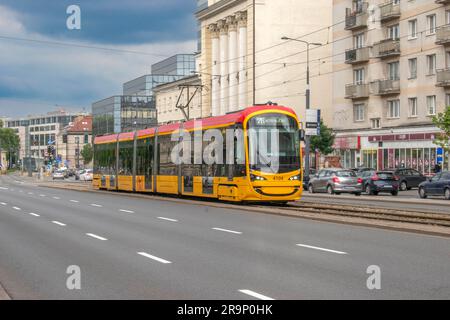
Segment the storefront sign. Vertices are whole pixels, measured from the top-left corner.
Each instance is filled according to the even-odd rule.
[[[334,143],[333,147],[334,149],[343,150],[349,150],[354,149],[359,150],[361,147],[361,140],[360,136],[354,136],[350,137],[336,137]]]

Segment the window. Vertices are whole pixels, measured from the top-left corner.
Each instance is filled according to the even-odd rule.
[[[450,24],[450,10],[446,10],[445,15],[446,19],[444,20],[446,20],[446,24]]]
[[[399,40],[399,24],[388,27],[388,39],[395,40]]]
[[[371,120],[371,125],[372,129],[377,129],[381,128],[380,118],[374,118],[372,119]]]
[[[388,113],[387,117],[392,119],[393,118],[399,118],[400,116],[400,101],[398,100],[392,100],[388,101]]]
[[[436,15],[434,14],[427,16],[427,33],[428,35],[435,34],[436,32]]]
[[[411,20],[408,22],[409,28],[408,38],[411,39],[416,39],[417,37],[417,19],[413,19],[415,20]]]
[[[354,70],[354,84],[359,85],[364,83],[364,69],[358,69]]]
[[[90,135],[86,134],[84,136],[84,144],[88,144],[89,142],[89,136]]]
[[[389,80],[399,80],[399,63],[398,61],[396,62],[388,63],[388,68]]]
[[[409,79],[416,79],[417,77],[417,58],[413,58],[408,60],[409,68]]]
[[[356,49],[364,47],[365,40],[364,33],[361,33],[354,36],[354,48]]]
[[[432,96],[427,96],[427,114],[430,115],[435,115],[436,113],[436,96],[434,95]]]
[[[66,144],[68,141],[68,136],[67,135],[63,135],[62,140],[64,141],[62,142]]]
[[[365,114],[364,116],[365,107],[364,104],[357,104],[355,105],[354,106],[354,121],[357,122],[364,121]]]
[[[417,98],[415,97],[413,98],[408,98],[409,110],[409,117],[416,117],[418,116],[417,103]]]
[[[450,105],[450,94],[446,94],[446,106],[449,107]]]
[[[435,74],[436,68],[436,55],[434,54],[430,55],[427,55],[427,63],[428,75],[432,75]]]

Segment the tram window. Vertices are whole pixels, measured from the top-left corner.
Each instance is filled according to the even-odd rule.
[[[172,161],[171,157],[171,153],[173,149],[178,142],[179,141],[171,141],[171,135],[166,135],[162,136],[158,136],[159,154],[159,159],[158,174],[162,175],[166,175],[173,176],[177,174],[176,165]]]
[[[120,142],[119,145],[119,175],[128,175],[126,176],[132,175],[133,167],[133,152],[134,142],[132,141],[127,141],[125,142]]]
[[[137,142],[136,173],[138,175],[146,175],[147,171],[151,172],[153,164],[153,144],[154,138],[148,138],[146,139],[142,139]]]

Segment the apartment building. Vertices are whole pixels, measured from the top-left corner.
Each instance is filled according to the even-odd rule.
[[[411,167],[425,173],[431,173],[435,163],[441,161],[448,165],[448,159],[433,142],[435,135],[440,131],[432,123],[432,116],[446,108],[450,103],[450,1],[440,0],[394,0],[387,2],[380,0],[333,0],[333,105],[334,109],[333,126],[337,133],[335,146],[345,168],[361,165],[380,169],[398,167]]]
[[[202,114],[215,116],[238,110],[254,104],[265,103],[269,101],[294,108],[302,119],[305,114],[306,67],[307,58],[306,44],[296,41],[281,41],[282,37],[298,38],[303,41],[318,43],[322,46],[311,46],[310,54],[312,102],[310,107],[321,109],[326,122],[330,123],[332,119],[331,104],[332,96],[326,93],[331,92],[331,79],[332,63],[331,56],[332,46],[328,44],[332,36],[330,26],[332,22],[332,0],[207,0],[199,0],[196,16],[199,24],[199,40],[197,60],[197,69],[203,86],[202,95]]]
[[[67,168],[77,168],[89,166],[91,164],[85,162],[81,153],[85,145],[92,144],[92,115],[78,116],[77,118],[62,130],[61,130],[57,136],[58,153]]]

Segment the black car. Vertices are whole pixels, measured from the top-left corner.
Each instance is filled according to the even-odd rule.
[[[413,188],[417,188],[423,182],[427,180],[427,178],[417,170],[409,168],[401,168],[397,169],[387,169],[383,171],[391,171],[393,172],[395,176],[399,177],[399,182],[400,190],[403,191],[410,190]]]
[[[419,185],[419,196],[422,198],[427,198],[427,196],[444,196],[446,200],[450,200],[450,172],[442,172],[435,175],[435,176]]]
[[[393,196],[397,196],[399,191],[399,178],[391,171],[385,171],[367,170],[362,172],[359,176],[362,180],[362,187],[365,192],[370,195],[378,195],[378,193],[383,192],[391,193]]]

